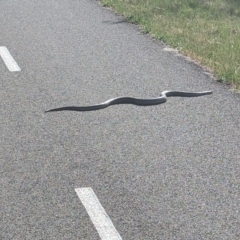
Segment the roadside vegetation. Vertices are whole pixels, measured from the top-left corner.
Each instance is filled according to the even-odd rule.
[[[185,55],[190,57],[202,65],[207,67],[216,77],[220,81],[227,83],[238,89],[240,88],[240,0],[100,0],[105,7],[110,7],[115,11],[123,15],[129,21],[133,23],[139,24],[143,32],[149,33],[156,38],[175,48]]]

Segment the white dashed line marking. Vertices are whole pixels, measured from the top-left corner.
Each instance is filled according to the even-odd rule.
[[[2,58],[4,62],[9,70],[9,71],[13,72],[17,71],[21,71],[21,70],[18,65],[13,58],[6,47],[2,46],[4,47],[0,47],[0,55]]]
[[[102,240],[122,240],[121,236],[119,234],[115,228],[111,220],[102,206],[97,197],[92,189],[93,188],[77,188],[75,190],[77,194],[89,215]]]

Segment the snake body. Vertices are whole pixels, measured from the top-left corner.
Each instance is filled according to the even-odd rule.
[[[91,111],[103,109],[108,107],[112,105],[123,104],[131,104],[141,106],[145,106],[156,105],[167,102],[167,97],[197,97],[205,95],[212,94],[212,91],[196,92],[190,92],[170,91],[163,91],[160,97],[156,98],[144,99],[135,98],[131,97],[123,97],[113,98],[99,104],[88,106],[65,106],[67,107],[56,108],[45,111],[45,112],[66,111],[64,110],[73,111]]]

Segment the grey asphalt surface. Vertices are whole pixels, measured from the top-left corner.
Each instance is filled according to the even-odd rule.
[[[124,22],[121,17],[100,6],[98,2],[91,0],[20,0],[0,1],[0,46],[6,46],[20,67],[22,72],[9,72],[0,58],[0,117],[0,180],[1,184],[0,205],[0,239],[73,239],[94,240],[100,238],[87,213],[73,189],[91,186],[122,238],[127,240],[174,239],[240,239],[240,165],[240,94],[233,93],[228,86],[218,83],[205,73],[203,69],[174,52],[164,51],[165,46],[140,32],[137,26]],[[165,104],[147,107],[128,105],[113,106],[101,111],[44,113],[47,109],[64,106],[96,104],[113,97],[126,96],[147,98],[156,97],[164,90],[189,91],[200,91],[213,90],[213,95],[196,98],[169,98]]]

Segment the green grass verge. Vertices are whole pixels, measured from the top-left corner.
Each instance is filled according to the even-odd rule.
[[[182,53],[190,57],[211,70],[218,80],[230,84],[236,88],[240,88],[240,0],[100,0],[104,6],[111,7],[117,12],[121,14],[128,20],[133,23],[139,24],[144,33],[148,33],[177,49]]]

